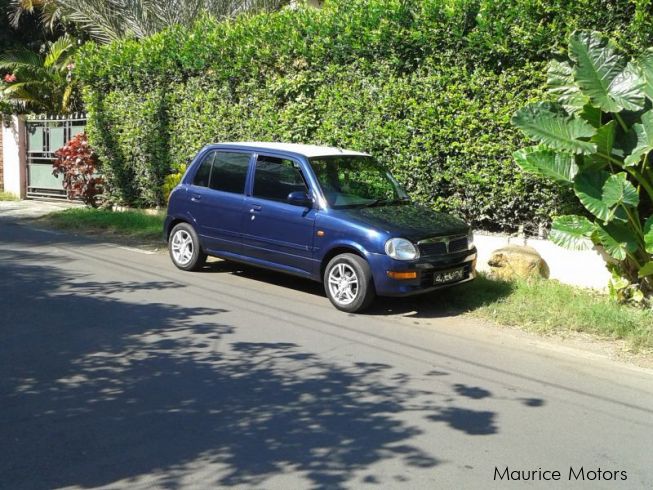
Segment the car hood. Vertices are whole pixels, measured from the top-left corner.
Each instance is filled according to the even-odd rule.
[[[463,221],[448,214],[437,212],[425,207],[411,204],[390,205],[370,207],[342,209],[337,211],[361,223],[399,237],[404,237],[415,241],[429,237],[460,234],[468,233],[469,226]]]

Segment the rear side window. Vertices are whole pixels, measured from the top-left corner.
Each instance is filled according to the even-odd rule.
[[[210,188],[221,191],[235,193],[243,193],[249,166],[249,163],[251,155],[246,153],[223,152],[217,151],[213,160],[212,171],[210,177]]]
[[[299,191],[307,192],[308,190],[300,170],[299,164],[291,160],[279,158],[263,156],[259,156],[256,163],[253,194],[256,197],[278,201],[286,201],[289,193]]]
[[[210,152],[203,160],[200,165],[195,175],[193,180],[193,184],[197,186],[208,187],[210,179],[212,163],[216,152]]]

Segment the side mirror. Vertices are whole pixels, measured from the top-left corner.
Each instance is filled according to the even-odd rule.
[[[305,207],[312,208],[313,206],[313,202],[310,196],[306,192],[300,191],[296,191],[288,194],[287,198],[287,202],[292,205]]]

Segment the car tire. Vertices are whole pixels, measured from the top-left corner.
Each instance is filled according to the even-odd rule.
[[[370,268],[366,260],[355,254],[345,253],[337,256],[330,260],[325,269],[323,282],[327,297],[336,308],[342,311],[353,313],[360,312],[369,307],[376,296]]]
[[[168,242],[169,253],[173,263],[179,269],[187,271],[194,271],[203,267],[206,262],[207,255],[202,251],[199,239],[193,227],[187,223],[178,223],[172,230]]]

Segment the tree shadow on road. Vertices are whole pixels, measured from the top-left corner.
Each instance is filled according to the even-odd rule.
[[[226,309],[181,306],[160,302],[131,300],[133,293],[146,291],[154,297],[174,287],[174,296],[183,293],[184,287],[172,282],[88,281],[64,270],[57,257],[28,251],[18,253],[0,250],[0,310],[5,312],[0,338],[4,353],[0,358],[0,404],[3,408],[0,454],[1,488],[95,487],[120,482],[131,487],[152,485],[177,489],[194,470],[193,484],[200,487],[231,486],[261,487],[269,478],[288,472],[300,473],[311,488],[344,488],[357,479],[392,484],[368,468],[381,461],[400,460],[403,468],[426,469],[440,465],[438,458],[410,442],[424,431],[398,418],[406,409],[424,413],[424,418],[469,435],[489,435],[499,432],[494,412],[459,407],[446,400],[457,388],[449,388],[447,393],[410,388],[407,376],[385,376],[392,366],[376,363],[336,364],[293,343],[235,341]],[[484,389],[478,388],[461,392],[468,398]],[[394,475],[409,480],[410,474]]]

